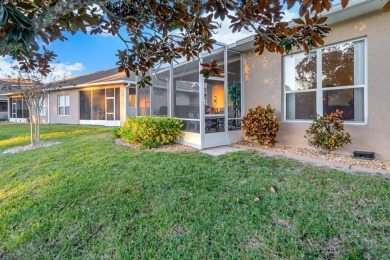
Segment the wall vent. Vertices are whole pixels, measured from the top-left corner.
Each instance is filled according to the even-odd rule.
[[[364,159],[371,160],[375,159],[375,154],[374,152],[358,151],[354,151],[353,153],[355,158],[360,159]]]

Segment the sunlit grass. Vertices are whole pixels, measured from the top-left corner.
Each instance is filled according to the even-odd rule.
[[[6,123],[0,123],[0,151],[4,149],[1,148],[9,147],[26,144],[30,143],[30,130],[28,124]],[[66,125],[53,125],[48,127],[47,125],[43,125],[41,131],[41,141],[51,140],[66,137],[71,137],[77,135],[86,134],[94,132],[97,133],[111,131],[111,129],[107,128],[88,126],[82,127],[78,126]],[[50,132],[47,132],[47,129],[50,129]]]
[[[308,166],[292,160],[262,157],[250,152],[233,153],[218,157],[212,157],[196,152],[163,153],[133,150],[116,145],[111,138],[112,129],[103,127],[44,125],[41,132],[45,140],[59,140],[63,144],[16,154],[0,154],[0,259],[68,259],[72,258],[91,259],[311,259],[389,259],[390,225],[389,180],[378,176],[346,174],[340,171]],[[0,124],[0,137],[8,136],[1,140],[0,151],[29,141],[8,141],[28,136],[28,125],[12,124]],[[270,192],[270,187],[277,189],[275,194]]]

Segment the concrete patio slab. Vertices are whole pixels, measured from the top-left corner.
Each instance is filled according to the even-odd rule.
[[[214,156],[217,156],[225,154],[231,152],[235,152],[249,150],[243,147],[224,146],[218,146],[220,147],[215,147],[202,150],[201,151],[202,153]]]

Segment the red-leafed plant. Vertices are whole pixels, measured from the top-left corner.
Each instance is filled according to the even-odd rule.
[[[343,112],[336,109],[336,112],[328,114],[321,116],[317,114],[313,119],[313,122],[307,130],[305,136],[308,140],[308,144],[315,147],[320,153],[325,154],[329,154],[330,152],[342,147],[345,144],[351,143],[351,136],[349,132],[344,133],[344,122],[341,120]]]
[[[251,138],[255,141],[263,145],[274,145],[277,143],[276,136],[279,129],[280,123],[275,114],[275,110],[268,104],[266,108],[259,106],[253,109],[249,109],[249,111],[244,117],[242,121],[242,126],[246,136]]]

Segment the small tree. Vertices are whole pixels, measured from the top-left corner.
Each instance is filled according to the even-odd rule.
[[[27,68],[22,66],[20,67],[16,65],[12,67],[13,71],[9,73],[3,73],[4,76],[9,79],[9,81],[12,86],[13,91],[22,95],[27,105],[29,113],[30,131],[30,135],[31,145],[40,145],[40,128],[41,114],[45,100],[49,93],[55,89],[55,82],[59,79],[53,74],[43,74],[35,68]],[[3,89],[8,86],[2,86]]]
[[[345,144],[351,143],[351,136],[349,132],[344,133],[344,122],[341,120],[343,112],[338,110],[334,113],[326,114],[323,116],[318,115],[314,115],[313,122],[307,130],[305,136],[308,140],[308,144],[315,147],[320,153],[325,154],[329,154],[330,152],[342,147]]]

